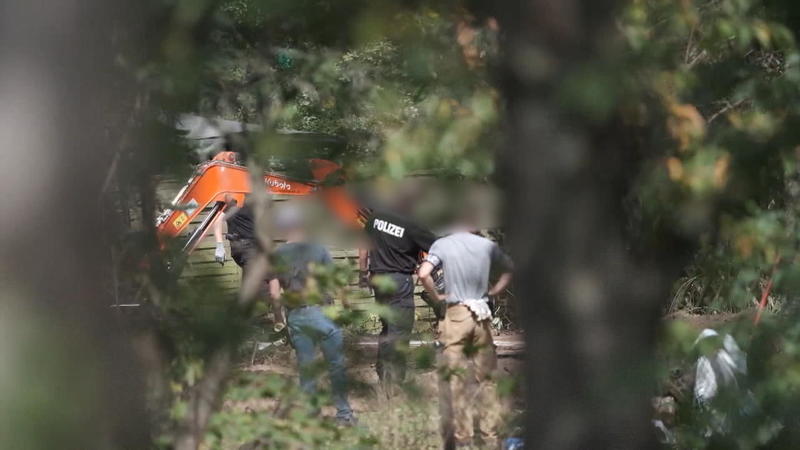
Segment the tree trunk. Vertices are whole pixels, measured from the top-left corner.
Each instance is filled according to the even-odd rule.
[[[613,25],[614,1],[532,0],[498,6],[505,58],[501,72],[501,85],[507,103],[508,137],[505,154],[501,155],[499,177],[506,192],[505,222],[508,226],[509,245],[517,265],[516,287],[527,338],[526,384],[528,405],[526,447],[538,449],[645,448],[656,446],[650,427],[649,398],[653,384],[651,368],[661,305],[668,298],[669,276],[676,261],[647,262],[636,260],[625,243],[623,197],[636,170],[635,157],[627,151],[626,130],[615,124],[612,113],[600,117],[564,101],[563,84],[577,75],[592,77],[594,68],[608,68],[618,37]],[[622,77],[608,77],[599,82],[614,83]],[[591,108],[598,99],[583,99]]]
[[[100,192],[110,163],[114,117],[124,114],[124,100],[133,96],[129,85],[125,87],[115,62],[117,32],[131,31],[115,27],[123,17],[135,24],[139,12],[116,0],[55,1],[18,1],[0,2],[0,135],[3,139],[3,162],[0,166],[0,299],[0,372],[0,405],[0,448],[147,448],[150,438],[145,414],[143,377],[124,332],[111,307],[114,295],[105,289],[103,278],[111,255],[100,236],[104,235]]]

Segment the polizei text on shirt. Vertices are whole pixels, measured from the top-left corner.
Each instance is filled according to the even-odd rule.
[[[396,237],[401,238],[404,236],[405,228],[396,225],[380,219],[374,219],[374,228],[378,230]]]

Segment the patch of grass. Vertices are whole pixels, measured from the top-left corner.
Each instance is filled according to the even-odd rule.
[[[386,402],[379,406],[373,411],[363,413],[361,417],[361,423],[369,429],[379,444],[376,448],[391,450],[426,449],[441,449],[442,443],[439,432],[439,424],[438,401],[424,400],[414,401],[400,401]]]

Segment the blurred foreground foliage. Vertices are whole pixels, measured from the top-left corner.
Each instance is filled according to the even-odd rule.
[[[706,0],[677,2],[670,0],[630,0],[622,3],[617,22],[625,49],[603,65],[589,65],[563,82],[558,98],[584,120],[598,123],[617,116],[645,163],[626,202],[632,246],[656,246],[665,232],[701,244],[683,278],[677,281],[669,310],[686,309],[700,312],[739,311],[754,306],[766,276],[775,270],[770,309],[783,315],[766,321],[755,336],[749,328],[739,341],[752,354],[764,355],[760,365],[752,365],[754,390],[765,416],[786,418],[786,430],[794,419],[796,348],[797,327],[791,303],[800,280],[796,262],[800,235],[796,218],[800,204],[800,64],[796,35],[800,26],[800,6],[789,0]],[[153,116],[172,118],[184,111],[260,124],[267,130],[287,129],[329,133],[344,137],[350,173],[375,178],[399,178],[421,170],[484,181],[493,175],[503,105],[491,78],[491,66],[502,52],[502,27],[478,4],[454,1],[397,3],[388,1],[166,0],[153,3],[155,21],[151,56],[139,62],[126,61],[145,90]],[[222,293],[211,287],[183,286],[155,273],[149,282],[154,302],[160,307],[160,337],[168,343],[174,416],[181,416],[180,397],[201,377],[209,354],[225,342],[241,343],[255,313],[219,304]],[[216,447],[230,426],[242,437],[272,436],[280,443],[297,438],[308,445],[340,438],[337,431],[298,415],[296,425],[279,416],[235,417],[222,413],[213,419],[210,441]],[[127,181],[144,190],[153,188],[138,181],[143,171],[151,175],[180,170],[190,152],[178,145],[164,132],[147,166]],[[549,63],[535,54],[505,54],[522,69],[546,77]],[[277,151],[269,139],[246,135],[248,153],[255,160],[266,160]],[[744,449],[776,441],[780,434],[773,428],[741,442]],[[323,285],[341,283],[341,274],[317,274]],[[143,194],[143,219],[155,205]],[[258,391],[269,397],[271,380]],[[691,352],[685,344],[679,353],[685,357]]]
[[[497,96],[487,77],[487,62],[497,53],[496,22],[476,20],[459,1],[420,2],[409,8],[390,2],[359,2],[256,0],[223,0],[199,2],[183,0],[167,2],[162,10],[169,25],[157,58],[146,67],[156,91],[168,100],[166,104],[205,115],[262,124],[267,130],[284,129],[330,133],[346,138],[350,157],[358,159],[357,168],[371,175],[402,176],[411,171],[433,168],[472,177],[487,177],[492,171],[491,143],[496,139]],[[254,153],[274,151],[257,144]]]
[[[320,398],[309,398],[302,393],[296,383],[288,377],[275,374],[245,373],[236,376],[229,386],[225,397],[226,407],[212,419],[206,444],[214,448],[223,448],[232,446],[249,445],[253,448],[284,448],[288,449],[317,448],[348,449],[373,448],[379,443],[365,428],[341,429],[330,419],[319,419],[318,412]]]
[[[798,209],[798,134],[800,82],[800,55],[796,44],[799,9],[794,2],[737,0],[678,2],[652,0],[631,2],[622,12],[620,23],[630,51],[626,68],[638,92],[624,105],[627,120],[639,130],[639,144],[659,156],[642,175],[632,202],[642,222],[632,221],[633,232],[646,240],[665,228],[698,239],[702,245],[684,279],[679,280],[671,309],[687,308],[705,312],[736,311],[753,306],[760,293],[760,280],[780,257],[775,279],[775,298],[783,299],[796,288],[799,273],[795,261],[799,235],[796,220]]]
[[[678,395],[677,448],[797,448],[798,400],[797,370],[800,365],[796,296],[800,274],[797,263],[800,233],[798,226],[800,176],[800,53],[797,41],[800,28],[800,5],[792,1],[715,0],[684,2],[645,0],[627,2],[618,20],[629,50],[625,65],[634,94],[621,103],[625,119],[637,132],[638,145],[655,156],[639,177],[630,201],[632,235],[645,242],[655,241],[660,232],[678,233],[700,244],[682,278],[678,279],[668,310],[703,314],[724,313],[709,322],[679,314],[668,328],[662,346],[669,362],[661,378],[666,381],[678,373],[693,374],[698,351],[693,344],[703,326],[730,331],[748,356],[749,375],[740,387],[740,394],[715,404],[729,419],[726,433],[710,433],[718,417],[695,404],[689,391]],[[770,279],[774,284],[767,299],[767,310],[772,313],[755,328],[752,313]]]
[[[497,23],[483,15],[474,15],[463,1],[421,2],[406,5],[388,1],[226,0],[155,0],[141,5],[149,10],[145,54],[121,54],[118,63],[129,71],[141,90],[132,108],[131,133],[147,132],[153,148],[143,155],[141,148],[123,148],[124,169],[116,179],[120,208],[137,204],[141,212],[133,219],[147,230],[159,205],[154,192],[156,176],[183,179],[190,163],[207,158],[186,147],[169,125],[182,113],[195,113],[211,118],[230,119],[260,125],[267,133],[234,136],[233,146],[244,153],[252,167],[266,166],[273,157],[290,157],[297,149],[273,139],[273,131],[315,132],[339,136],[347,144],[344,152],[335,158],[345,163],[351,178],[400,179],[413,172],[431,172],[484,181],[492,174],[498,131],[499,98],[489,79],[488,66],[497,53]],[[220,286],[180,278],[181,257],[156,251],[153,236],[145,236],[120,249],[121,259],[137,261],[143,252],[150,265],[129,268],[136,301],[144,299],[150,313],[142,340],[154,346],[151,371],[156,374],[151,391],[156,433],[162,446],[186,448],[180,437],[204,432],[201,403],[207,399],[215,410],[229,372],[249,357],[254,340],[280,338],[257,330],[271,326],[264,301],[245,306]],[[271,414],[244,415],[225,410],[212,419],[206,441],[213,449],[257,440],[265,448],[355,448],[375,446],[361,429],[346,433],[317,416],[289,379],[270,377],[245,383],[237,374],[225,397],[229,403],[246,391],[290,405]],[[323,289],[346,301],[346,285],[353,273],[352,266],[316,271],[310,300],[318,299]],[[332,308],[327,312],[346,328],[357,329],[365,320],[388,314],[384,309],[360,311]],[[424,351],[420,366],[432,366],[432,356]]]

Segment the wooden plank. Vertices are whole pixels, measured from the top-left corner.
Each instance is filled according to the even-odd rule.
[[[329,249],[332,258],[337,259],[358,259],[358,249]]]
[[[220,274],[212,273],[200,274],[187,272],[184,276],[183,273],[179,279],[179,280],[184,281],[197,280],[205,282],[206,281],[211,281],[223,283],[227,283],[232,285],[236,285],[240,284],[240,276],[232,274]]]
[[[241,269],[233,262],[226,262],[223,266],[213,260],[213,255],[210,261],[188,262],[184,268],[184,271],[194,271],[201,273],[240,273]]]
[[[180,277],[182,283],[190,283],[194,280],[214,282],[224,292],[233,295],[238,291],[241,280],[241,270],[230,258],[230,247],[229,242],[225,242],[227,260],[224,266],[214,262],[214,252],[216,245],[213,235],[213,229],[209,228],[192,254],[188,258],[186,267]],[[344,248],[334,245],[328,246],[332,257],[336,263],[349,263],[353,268],[346,294],[349,306],[357,310],[363,310],[374,304],[374,298],[371,293],[358,287],[358,275],[357,264],[358,250],[354,248]],[[417,320],[416,329],[424,329],[430,326],[430,321],[434,316],[432,311],[418,295],[423,289],[421,285],[417,284],[414,289]],[[166,202],[171,201],[177,191],[182,187],[185,180],[173,180],[161,184],[159,188],[159,196]],[[202,221],[211,208],[207,208],[202,214],[198,215],[187,228],[183,238],[187,237]],[[292,200],[292,196],[273,196],[273,201],[282,205]],[[378,331],[378,325],[361,324],[372,332]],[[284,239],[275,239],[273,243],[278,244],[283,243]],[[341,305],[341,298],[336,298],[335,303]]]

